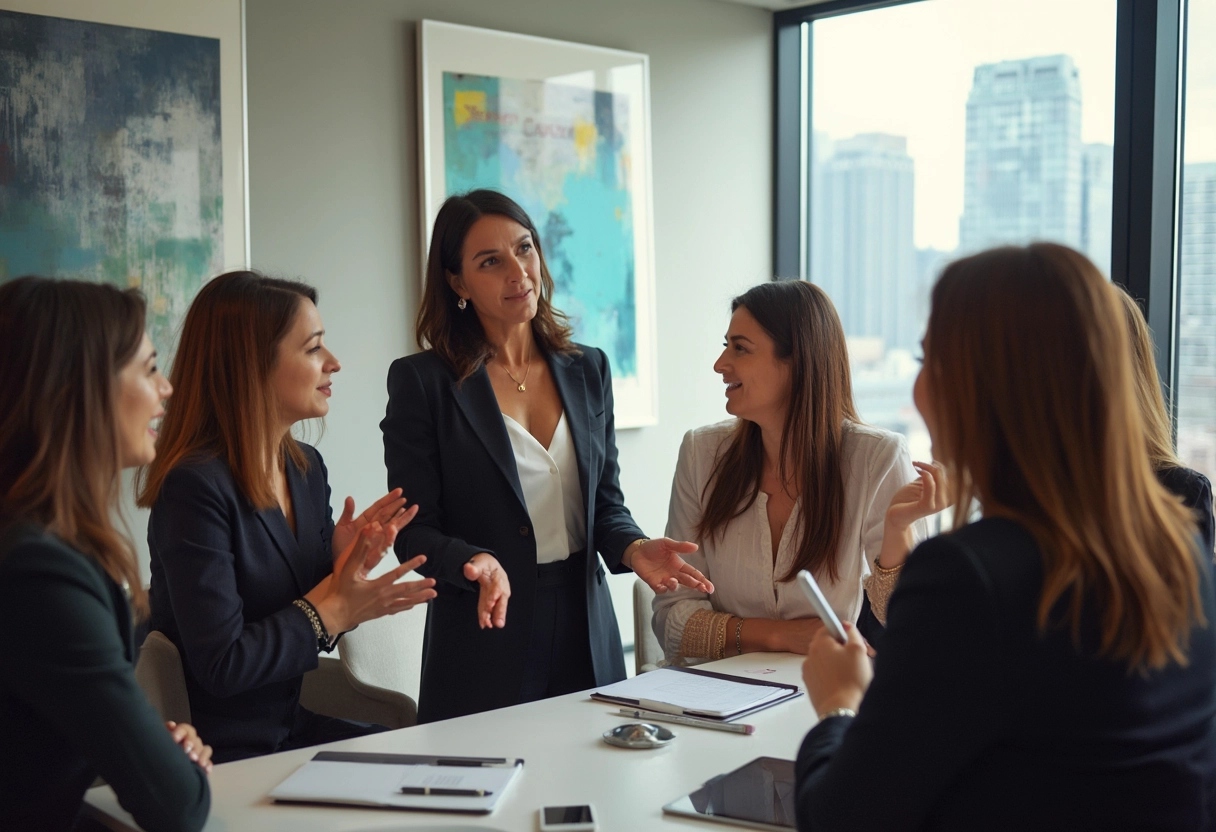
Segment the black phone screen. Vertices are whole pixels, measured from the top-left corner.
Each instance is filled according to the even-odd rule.
[[[588,823],[592,821],[591,807],[586,805],[577,805],[573,806],[543,807],[545,825],[575,824],[580,823]]]

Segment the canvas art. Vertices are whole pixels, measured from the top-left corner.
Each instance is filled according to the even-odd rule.
[[[149,333],[162,353],[171,349],[178,323],[203,282],[224,266],[219,39],[0,11],[0,281],[26,274],[92,279],[142,289],[148,299]]]

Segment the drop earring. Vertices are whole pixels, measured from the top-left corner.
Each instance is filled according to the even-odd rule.
[[[464,297],[460,297],[457,302],[457,306],[459,310],[464,311],[467,307],[467,301]]]

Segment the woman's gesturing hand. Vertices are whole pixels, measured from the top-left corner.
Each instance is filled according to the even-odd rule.
[[[884,568],[892,569],[901,565],[911,550],[914,540],[910,529],[915,522],[943,510],[947,506],[948,492],[945,468],[939,463],[912,462],[920,477],[896,492],[886,512],[883,541],[879,561]]]
[[[367,577],[383,557],[391,535],[395,537],[395,532],[373,521],[365,524],[336,560],[334,573],[324,580],[305,597],[316,609],[328,631],[335,636],[369,620],[407,610],[436,596],[434,579],[397,583],[399,579],[425,562],[426,556],[420,555],[375,579]]]
[[[650,539],[633,547],[632,554],[627,550],[623,563],[656,592],[661,594],[676,589],[682,585],[710,594],[715,590],[712,583],[697,569],[682,559],[681,555],[697,551],[697,544],[685,541],[677,541],[667,538]]]
[[[170,721],[165,723],[166,727],[170,732],[175,743],[179,745],[189,758],[207,773],[212,771],[213,765],[211,761],[212,753],[212,748],[201,741],[195,728],[189,724]]]
[[[509,580],[505,571],[494,556],[487,553],[479,553],[465,563],[463,570],[465,578],[479,583],[478,622],[482,629],[494,627],[500,628],[505,627],[507,604],[511,593]]]
[[[820,715],[839,708],[858,709],[873,676],[873,669],[867,654],[866,643],[854,625],[844,622],[844,627],[849,641],[843,646],[823,628],[811,639],[803,669],[803,679],[815,711]]]
[[[374,503],[360,515],[355,516],[355,503],[353,497],[346,496],[343,513],[335,525],[332,540],[332,549],[335,559],[339,558],[351,543],[359,531],[369,523],[379,523],[389,536],[385,546],[391,546],[398,532],[412,520],[419,510],[417,505],[404,509],[406,500],[402,495],[402,490],[397,487]]]

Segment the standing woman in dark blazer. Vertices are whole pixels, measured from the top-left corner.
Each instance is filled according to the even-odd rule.
[[[702,575],[679,556],[696,550],[694,543],[645,538],[625,506],[619,484],[610,368],[602,350],[572,343],[565,316],[551,305],[553,287],[534,223],[516,203],[498,192],[480,190],[447,199],[435,220],[427,266],[427,282],[416,326],[417,342],[425,351],[393,362],[388,379],[389,403],[382,426],[390,488],[401,488],[420,507],[416,520],[397,537],[396,552],[402,562],[423,552],[430,558],[421,571],[438,579],[438,596],[428,610],[419,707],[419,721],[433,721],[580,690],[626,678],[621,640],[598,552],[614,573],[633,571],[660,593],[681,585],[713,591]]]
[[[353,500],[347,496],[341,520],[333,522],[326,468],[317,449],[296,441],[290,432],[295,422],[325,416],[339,362],[326,346],[314,290],[305,284],[268,278],[253,272],[230,272],[205,284],[187,313],[171,376],[177,394],[163,421],[157,458],[145,473],[139,504],[152,509],[149,527],[152,627],[165,633],[181,650],[192,714],[212,740],[219,763],[356,736],[385,729],[314,714],[298,705],[303,674],[318,666],[318,652],[331,650],[338,635],[366,621],[413,607],[434,596],[430,580],[396,584],[397,579],[426,560],[421,556],[372,581],[366,575],[415,511],[404,511],[400,492],[389,493],[355,519]]]
[[[99,774],[112,786],[121,804],[144,830],[197,830],[203,826],[211,804],[207,779],[211,752],[190,725],[163,723],[134,680],[133,618],[147,613],[147,602],[132,546],[113,525],[122,468],[147,464],[155,455],[153,423],[172,390],[156,365],[156,352],[144,332],[145,304],[140,294],[100,284],[25,277],[0,285],[0,388],[6,392],[0,415],[0,607],[4,612],[5,645],[0,667],[0,827],[10,832],[68,830],[75,825],[85,791]]]
[[[913,550],[889,604],[885,641],[873,672],[855,629],[845,647],[819,634],[811,642],[803,676],[820,722],[808,733],[797,759],[797,817],[799,830],[1211,830],[1216,822],[1216,623],[1211,556],[1201,553],[1194,517],[1155,477],[1134,388],[1127,331],[1116,290],[1082,254],[1055,244],[983,252],[950,265],[936,284],[914,399],[932,438],[934,456],[946,465],[957,527]],[[983,519],[968,523],[974,503],[982,505]]]

